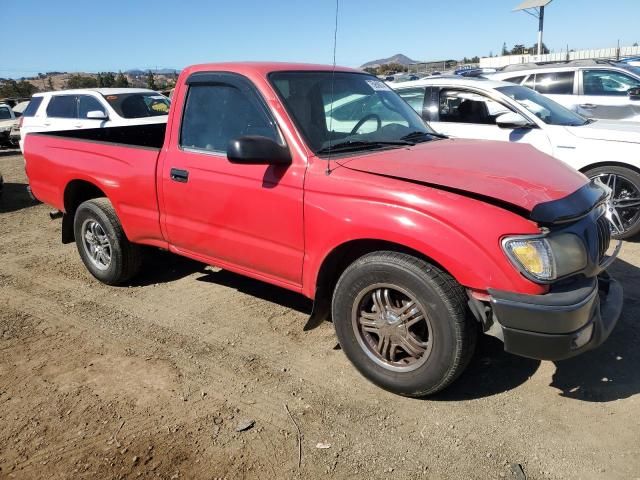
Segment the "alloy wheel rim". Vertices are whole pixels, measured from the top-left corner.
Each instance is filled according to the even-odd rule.
[[[103,271],[108,269],[111,263],[112,253],[112,248],[108,237],[102,226],[96,221],[92,219],[88,219],[84,221],[81,229],[82,241],[84,249],[91,263],[98,269]]]
[[[609,218],[612,225],[612,230],[613,234],[619,235],[623,234],[636,224],[640,216],[640,187],[636,185],[630,180],[623,175],[608,173],[603,173],[593,177],[593,179],[599,179],[612,190],[612,198],[608,205],[609,211]]]
[[[410,292],[396,285],[390,284],[374,284],[360,292],[353,304],[352,317],[352,326],[358,342],[368,357],[383,368],[398,372],[408,372],[417,369],[427,361],[433,349],[433,338],[431,322],[422,305]]]

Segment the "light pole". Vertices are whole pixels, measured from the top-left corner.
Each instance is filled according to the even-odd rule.
[[[545,7],[553,0],[526,0],[520,4],[512,11],[523,11],[538,19],[539,23],[538,34],[538,39],[537,54],[542,55],[543,34],[544,26],[544,17]]]

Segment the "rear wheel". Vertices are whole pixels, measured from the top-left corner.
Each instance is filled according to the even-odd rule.
[[[139,271],[141,264],[141,254],[139,246],[131,243],[126,237],[112,205],[107,198],[99,198],[83,202],[76,211],[74,219],[74,231],[76,244],[81,258],[86,267],[93,276],[102,282],[111,285],[120,284],[130,279]]]
[[[633,170],[625,167],[615,166],[605,166],[592,169],[585,172],[585,175],[592,179],[598,178],[606,185],[612,189],[612,222],[615,226],[612,230],[612,236],[621,239],[627,239],[634,236],[640,232],[640,174]]]
[[[332,311],[335,328],[341,347],[349,359],[363,375],[380,387],[401,395],[419,397],[438,392],[454,381],[465,368],[474,351],[477,333],[476,326],[467,314],[465,293],[461,286],[448,274],[420,259],[396,252],[375,252],[362,257],[349,266],[339,279],[334,292]]]

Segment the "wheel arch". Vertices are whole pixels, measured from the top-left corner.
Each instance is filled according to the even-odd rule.
[[[73,222],[76,210],[81,203],[95,198],[108,197],[100,187],[89,181],[79,179],[75,179],[68,182],[65,188],[63,198],[64,212],[62,224],[62,243],[72,243],[75,239],[74,235]]]
[[[347,240],[333,248],[324,258],[317,273],[314,288],[314,298],[313,311],[305,330],[317,327],[323,320],[328,320],[330,316],[331,300],[334,288],[340,276],[349,265],[358,258],[370,253],[378,251],[390,251],[407,254],[423,260],[436,266],[445,272],[450,273],[443,265],[421,252],[405,245],[391,241],[369,238]]]
[[[627,163],[612,161],[603,161],[601,162],[593,163],[579,169],[580,173],[586,174],[587,171],[592,170],[596,168],[611,166],[623,168],[627,168],[640,174],[640,167]]]

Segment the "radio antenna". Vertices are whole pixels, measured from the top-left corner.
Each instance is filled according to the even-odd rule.
[[[333,59],[331,81],[331,102],[330,107],[329,134],[329,139],[326,175],[330,175],[331,171],[330,165],[331,157],[332,135],[333,112],[334,94],[334,82],[336,63],[337,36],[338,26],[339,0],[336,0],[335,13],[334,39],[333,46]]]

